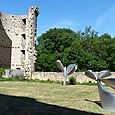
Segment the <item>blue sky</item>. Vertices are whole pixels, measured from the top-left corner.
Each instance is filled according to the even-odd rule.
[[[80,30],[84,31],[84,30],[86,26],[90,26],[100,34],[98,35],[101,35],[105,33],[109,33],[111,36],[115,36],[115,0],[0,0],[0,11],[6,13],[12,14],[19,15],[27,14],[28,12],[29,7],[34,6],[38,6],[40,9],[40,15],[38,16],[37,25],[38,23],[37,28],[38,30],[37,35],[41,35],[43,33],[47,31],[51,28],[57,27],[64,28],[69,28],[75,31],[79,31]]]

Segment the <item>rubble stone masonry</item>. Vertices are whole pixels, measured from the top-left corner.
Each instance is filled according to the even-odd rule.
[[[29,13],[25,15],[15,15],[5,14],[0,12],[0,67],[2,67],[10,69],[23,69],[27,75],[31,74],[34,70],[35,57],[36,53],[35,47],[36,43],[37,21],[37,17],[39,14],[39,9],[36,7],[32,7],[29,9]]]
[[[32,79],[47,80],[56,81],[60,81],[61,83],[64,79],[63,72],[33,72],[32,75]],[[96,81],[91,79],[92,78],[88,78],[85,74],[85,72],[77,72],[73,73],[73,74],[68,76],[68,78],[72,76],[75,77],[77,82],[80,83],[84,83],[89,82],[96,83]],[[108,77],[112,78],[115,78],[115,72],[111,72],[111,76]],[[94,73],[96,74],[99,72]]]

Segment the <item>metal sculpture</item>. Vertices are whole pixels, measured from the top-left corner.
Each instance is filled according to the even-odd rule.
[[[67,80],[67,76],[73,73],[77,70],[77,65],[75,64],[70,64],[67,68],[63,66],[63,65],[60,60],[57,60],[57,65],[61,71],[62,71],[64,76],[64,80],[63,84],[66,85],[68,81]]]
[[[100,99],[102,107],[105,111],[108,111],[115,112],[115,95],[111,93],[111,92],[106,89],[105,88],[102,84],[101,82],[105,83],[106,84],[112,88],[115,89],[115,78],[105,78],[111,75],[111,73],[109,71],[105,70],[98,73],[97,75],[90,70],[87,70],[85,73],[86,76],[97,81],[99,94],[100,95]]]
[[[6,69],[3,75],[1,76],[4,78],[16,78],[22,80],[24,80],[25,79],[24,72],[22,69],[13,69],[9,70],[11,69]]]

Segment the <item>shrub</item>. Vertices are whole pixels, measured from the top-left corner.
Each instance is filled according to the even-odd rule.
[[[0,68],[0,77],[2,77],[3,73],[4,75],[5,69],[4,68]]]
[[[81,83],[77,82],[77,84],[82,85],[84,85],[93,86],[98,84],[95,82],[87,81],[89,82],[85,82]]]
[[[77,82],[76,81],[75,77],[71,76],[70,78],[69,76],[69,84],[72,85],[76,85]]]

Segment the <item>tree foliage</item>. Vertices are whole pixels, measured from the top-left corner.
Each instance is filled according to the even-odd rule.
[[[37,50],[36,69],[36,71],[59,71],[56,64],[56,60],[61,60],[64,65],[65,66],[70,65],[68,64],[74,63],[78,65],[78,71],[84,71],[90,69],[91,69],[94,71],[100,71],[106,69],[113,71],[114,71],[115,65],[115,38],[113,38],[108,34],[107,33],[100,36],[98,36],[98,33],[94,30],[91,29],[91,27],[86,27],[84,32],[81,31],[75,32],[69,29],[65,29],[57,28],[51,29],[45,33],[38,37],[38,43],[36,48]]]

